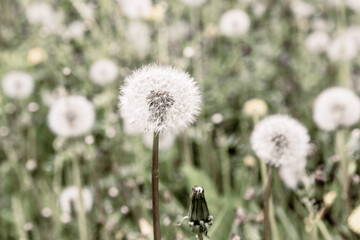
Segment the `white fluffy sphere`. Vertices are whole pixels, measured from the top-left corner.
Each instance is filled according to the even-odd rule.
[[[250,27],[250,20],[247,13],[241,10],[237,9],[233,9],[224,13],[221,17],[219,25],[220,32],[224,35],[229,36],[241,36],[247,33]]]
[[[330,41],[330,37],[329,36],[326,32],[322,31],[315,31],[308,36],[305,41],[305,46],[309,52],[316,53],[320,53],[326,51],[327,48]]]
[[[145,66],[135,71],[126,78],[124,86],[121,87],[121,92],[119,98],[120,102],[119,106],[122,117],[140,131],[159,132],[165,131],[176,132],[183,130],[190,124],[194,122],[200,111],[201,103],[201,98],[199,88],[193,78],[187,73],[181,70],[168,66],[161,66],[153,64]]]
[[[112,60],[106,59],[99,59],[92,64],[90,68],[90,77],[93,82],[100,85],[104,85],[112,82],[115,81],[118,75],[118,68],[116,64]]]
[[[272,115],[261,120],[255,127],[251,136],[251,147],[259,158],[266,163],[276,167],[293,164],[306,158],[310,138],[305,127],[296,120],[286,115]]]
[[[56,134],[60,136],[67,137],[77,137],[82,135],[90,131],[94,125],[95,119],[95,111],[92,103],[88,101],[85,97],[81,96],[68,96],[62,98],[57,101],[52,105],[48,114],[48,124],[51,130]]]
[[[3,91],[5,95],[11,98],[20,99],[24,99],[30,96],[32,93],[34,89],[34,80],[32,76],[27,73],[20,71],[11,71],[4,76],[2,80],[2,85]]]
[[[149,17],[152,9],[152,4],[151,0],[118,0],[121,6],[123,12],[125,16],[131,19],[143,19]]]
[[[350,90],[346,88],[340,87],[332,87],[325,90],[319,94],[315,101],[313,112],[313,118],[318,127],[324,130],[329,131],[335,130],[339,127],[347,127],[352,125],[358,122],[360,118],[360,101],[359,97]]]

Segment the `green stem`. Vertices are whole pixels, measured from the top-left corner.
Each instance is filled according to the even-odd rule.
[[[273,170],[271,166],[269,169],[269,173],[268,173],[266,186],[264,198],[264,240],[271,240],[270,217],[270,209],[269,211],[270,206],[271,188],[271,179]]]
[[[351,210],[351,206],[350,199],[348,195],[349,191],[349,187],[348,168],[347,156],[346,147],[346,134],[345,130],[338,130],[336,133],[336,150],[337,154],[340,158],[340,180],[341,184],[342,194],[341,196],[345,204],[346,208],[347,214],[349,214]]]
[[[78,217],[77,217],[79,228],[80,240],[87,240],[88,238],[87,233],[87,229],[86,216],[84,206],[82,191],[82,185],[80,172],[79,159],[75,158],[73,160],[73,175],[76,187],[77,187],[78,191],[78,209],[77,207],[78,213]]]
[[[317,220],[317,226],[320,231],[322,235],[325,240],[332,240],[333,238],[332,239],[331,235],[323,222],[324,221],[319,220],[318,222]]]
[[[19,236],[19,239],[28,239],[27,236],[26,232],[24,230],[24,222],[25,224],[24,216],[21,204],[21,200],[17,197],[12,196],[11,198],[13,214],[15,219]]]
[[[152,207],[153,211],[152,214],[153,218],[153,222],[154,240],[161,240],[160,220],[159,207],[159,180],[158,159],[159,137],[159,133],[155,132],[153,136],[153,140],[152,161]]]

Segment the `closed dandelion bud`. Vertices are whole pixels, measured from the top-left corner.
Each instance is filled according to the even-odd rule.
[[[204,190],[202,187],[196,186],[192,189],[192,193],[190,207],[188,216],[190,220],[189,225],[192,229],[192,231],[196,234],[198,238],[202,239],[203,235],[207,236],[208,228],[212,225],[213,221],[213,216],[210,215],[205,198]]]

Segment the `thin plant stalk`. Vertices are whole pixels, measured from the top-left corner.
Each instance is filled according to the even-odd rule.
[[[346,134],[345,130],[338,130],[336,133],[336,150],[337,154],[340,158],[340,179],[342,191],[342,195],[341,196],[345,204],[347,212],[347,214],[349,214],[351,210],[351,206],[350,199],[348,195],[349,191],[349,187],[348,168],[347,155],[345,145],[346,147]]]
[[[158,163],[159,141],[159,134],[158,132],[154,132],[153,139],[152,160],[152,208],[153,224],[154,240],[161,240],[160,220],[159,207],[159,176]]]
[[[77,216],[79,230],[80,238],[80,240],[87,240],[88,238],[87,233],[87,229],[86,216],[84,206],[83,204],[82,185],[80,172],[79,159],[75,158],[73,160],[73,175],[76,187],[77,187],[78,191],[78,197],[79,201],[78,202],[77,210],[78,218]]]
[[[271,166],[268,173],[266,186],[264,200],[264,240],[271,240],[270,215],[270,206],[271,188],[271,181],[273,169]]]
[[[272,238],[274,240],[279,240],[279,236],[276,222],[275,217],[275,210],[272,198],[270,195],[269,210],[269,216],[270,226]],[[266,166],[264,162],[260,160],[261,174],[263,186],[263,187],[266,192],[267,186],[267,180],[268,178]]]

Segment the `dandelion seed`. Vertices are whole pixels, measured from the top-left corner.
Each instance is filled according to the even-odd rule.
[[[48,124],[51,130],[56,134],[63,137],[75,137],[80,136],[90,131],[94,125],[95,119],[95,112],[92,103],[88,101],[85,97],[81,96],[69,96],[60,99],[52,105],[48,114]]]
[[[50,208],[46,207],[45,209],[44,207],[41,211],[41,215],[45,218],[48,218],[52,216],[52,212]]]
[[[122,116],[139,131],[158,132],[167,131],[175,133],[184,129],[190,124],[194,122],[200,111],[201,100],[200,91],[193,78],[188,74],[178,69],[168,66],[148,65],[135,71],[125,79],[125,84],[121,89],[121,94],[119,98],[120,102],[119,106]]]
[[[257,156],[266,163],[277,167],[292,164],[298,161],[305,159],[307,154],[308,145],[310,138],[305,127],[296,120],[286,115],[273,115],[265,118],[256,125],[251,137],[251,145]]]
[[[2,87],[5,95],[11,98],[19,99],[23,99],[27,98],[33,93],[34,87],[34,80],[32,76],[27,73],[20,71],[11,71],[4,76],[2,80]]]
[[[100,85],[104,85],[112,82],[115,81],[118,75],[118,68],[116,64],[111,60],[107,59],[99,59],[91,65],[90,70],[90,77],[93,82]]]
[[[318,127],[322,129],[327,131],[331,131],[336,129],[340,127],[347,127],[352,125],[358,122],[360,118],[360,100],[358,96],[354,94],[351,90],[345,88],[339,87],[332,87],[325,90],[319,94],[315,101],[313,112],[313,118]]]
[[[327,48],[330,41],[330,39],[327,33],[323,31],[315,31],[308,36],[305,41],[305,46],[309,52],[316,53],[321,53],[325,51],[326,51]]]
[[[70,186],[70,187],[65,188],[61,193],[59,201],[60,203],[61,210],[63,214],[71,215],[72,210],[72,206],[73,206],[75,211],[79,212],[79,197],[78,188],[74,186]],[[89,189],[87,188],[83,188],[81,192],[83,201],[84,210],[88,212],[91,210],[93,203],[93,197]]]
[[[234,36],[241,36],[247,33],[250,27],[250,20],[246,12],[243,11],[238,9],[233,9],[226,12],[222,15],[220,20],[219,27],[220,31],[223,35],[231,37]]]

